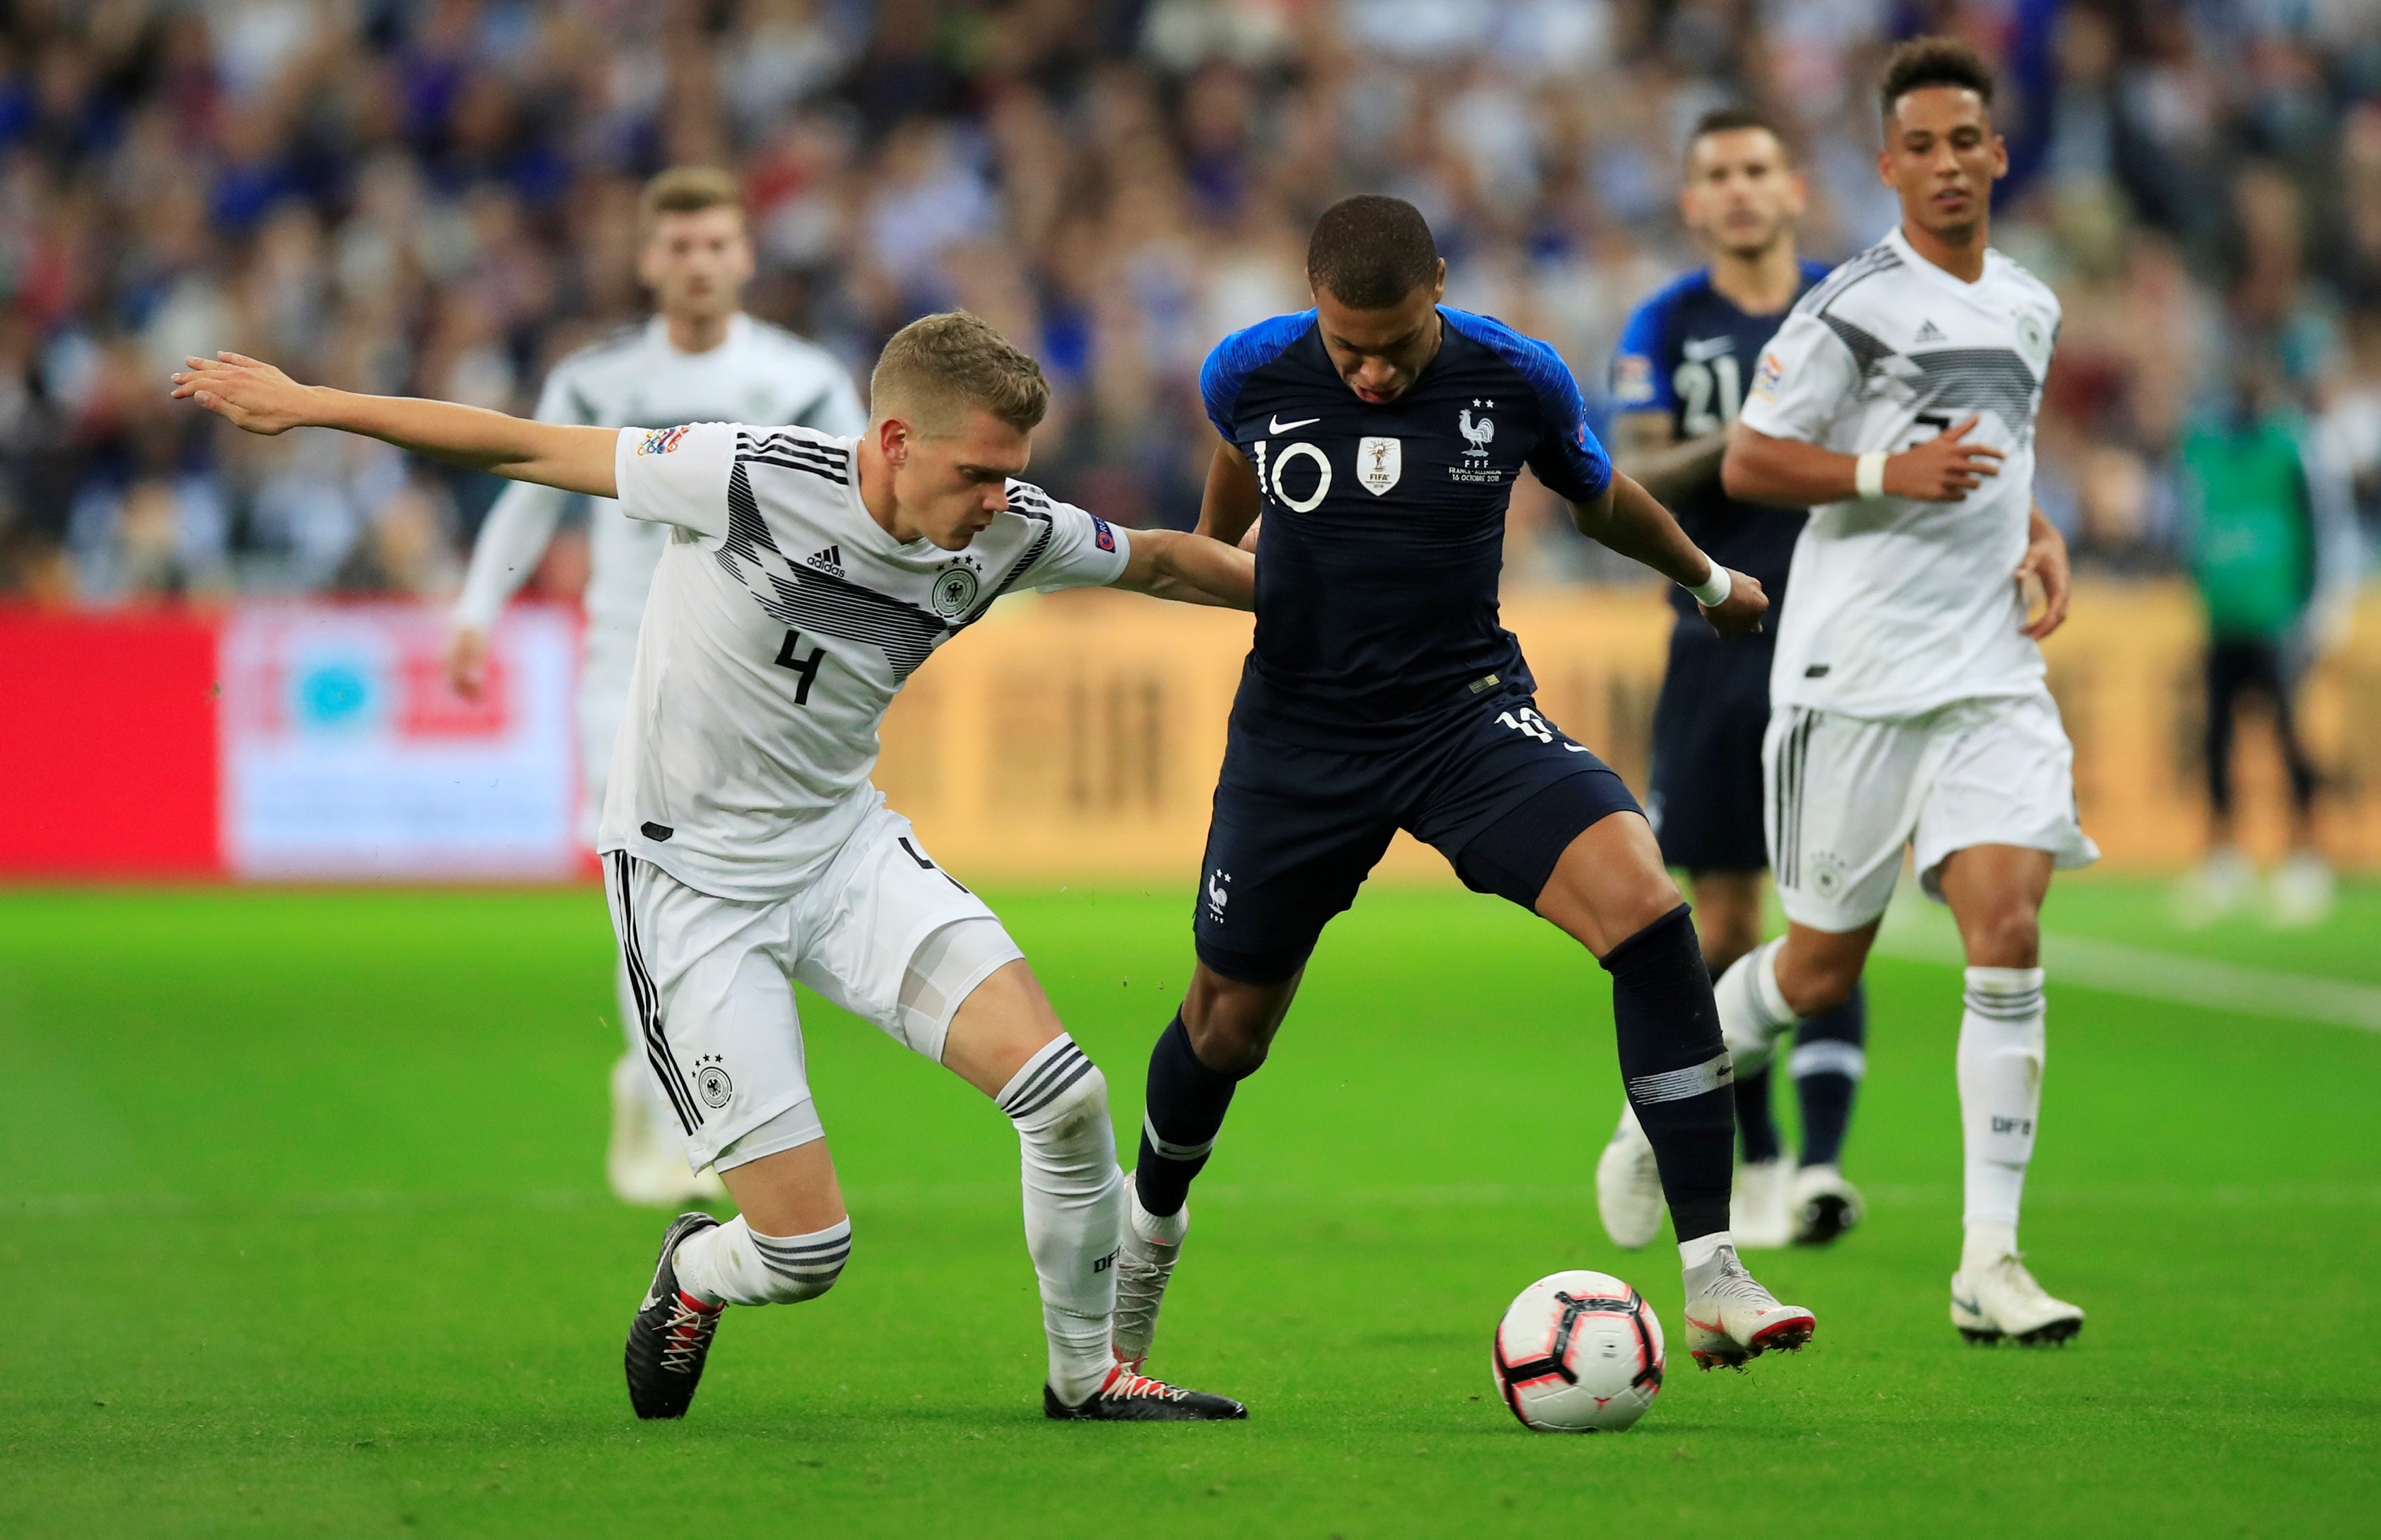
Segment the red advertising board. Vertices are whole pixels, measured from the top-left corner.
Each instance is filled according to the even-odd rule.
[[[81,616],[0,609],[0,874],[14,877],[198,877],[222,874],[217,689],[217,630],[212,619],[184,612]]]

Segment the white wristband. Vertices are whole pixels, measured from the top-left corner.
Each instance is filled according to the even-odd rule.
[[[1860,498],[1872,499],[1883,496],[1885,492],[1885,471],[1887,456],[1885,451],[1872,451],[1857,456],[1855,475],[1856,494]]]
[[[1732,580],[1728,569],[1715,562],[1711,566],[1711,574],[1704,582],[1699,585],[1680,584],[1704,607],[1716,607],[1725,602],[1731,592]]]

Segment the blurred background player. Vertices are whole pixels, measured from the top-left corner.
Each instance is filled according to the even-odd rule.
[[[1187,1192],[1212,1153],[1238,1083],[1262,1068],[1325,925],[1348,908],[1400,827],[1439,849],[1469,887],[1523,906],[1581,942],[1610,974],[1619,1068],[1653,1146],[1680,1247],[1689,1348],[1704,1368],[1807,1342],[1813,1314],[1778,1302],[1743,1269],[1728,1234],[1734,1119],[1726,1053],[1695,933],[1635,801],[1618,775],[1540,714],[1519,642],[1497,623],[1507,510],[1523,466],[1569,505],[1577,530],[1688,588],[1715,627],[1749,631],[1767,606],[1756,581],[1705,556],[1645,491],[1610,467],[1570,372],[1550,347],[1491,319],[1441,304],[1447,269],[1421,212],[1403,200],[1362,193],[1330,205],[1313,227],[1306,264],[1313,309],[1274,317],[1223,338],[1202,371],[1202,397],[1216,434],[1200,532],[1239,542],[1260,517],[1255,637],[1234,703],[1194,911],[1197,959],[1185,998],[1150,1055],[1144,1122],[1117,1273],[1117,1356],[1134,1363],[1149,1351],[1163,1295],[1187,1234]]]
[[[2207,624],[2204,745],[2211,849],[2180,894],[2180,918],[2188,924],[2206,924],[2236,909],[2252,893],[2257,874],[2235,842],[2232,751],[2236,715],[2244,698],[2264,697],[2289,782],[2290,854],[2271,881],[2268,918],[2283,926],[2318,923],[2331,909],[2334,877],[2318,844],[2314,815],[2321,777],[2301,736],[2295,696],[2307,666],[2345,637],[2362,556],[2350,488],[2314,445],[2270,359],[2252,348],[2236,368],[2228,402],[2188,425],[2180,448],[2191,568]]]
[[[2046,1044],[2038,915],[2053,871],[2098,858],[2076,815],[2072,753],[2037,643],[2063,622],[2070,594],[2065,543],[2033,501],[2035,422],[2061,319],[2049,287],[1989,247],[1989,198],[2009,160],[1991,116],[1994,78],[1969,44],[1939,36],[1906,43],[1886,62],[1880,95],[1884,133],[1877,171],[1901,202],[1900,224],[1805,295],[1768,345],[1722,465],[1732,495],[1813,508],[1791,564],[1797,597],[1778,633],[1764,761],[1773,871],[1790,930],[1734,964],[1715,989],[1728,1041],[1743,1068],[1758,1066],[1794,1020],[1842,1006],[1857,983],[1911,845],[1923,890],[1950,906],[1968,961],[1956,1059],[1965,1152],[1965,1243],[1950,1286],[1952,1324],[1972,1340],[2060,1343],[2080,1331],[2084,1312],[2042,1289],[2016,1250],[2020,1203],[2038,1126]],[[2043,590],[2044,614],[2030,621],[2026,584]]]
[[[1654,713],[1647,813],[1668,865],[1688,872],[1703,954],[1716,976],[1759,943],[1765,867],[1761,752],[1769,715],[1769,673],[1792,551],[1805,515],[1732,500],[1719,483],[1722,453],[1763,349],[1791,306],[1827,269],[1798,258],[1794,230],[1805,204],[1805,185],[1777,127],[1760,111],[1731,106],[1704,113],[1687,139],[1681,222],[1711,252],[1710,263],[1679,278],[1640,305],[1623,333],[1613,364],[1615,466],[1659,498],[1712,559],[1758,578],[1772,604],[1760,632],[1721,638],[1678,590],[1667,670]],[[1799,1167],[1789,1179],[1772,1111],[1770,1066],[1738,1072],[1734,1091],[1743,1153],[1731,1200],[1730,1230],[1740,1247],[1827,1242],[1859,1220],[1860,1196],[1841,1177],[1838,1160],[1863,1059],[1864,995],[1858,987],[1843,1006],[1801,1023],[1789,1066],[1796,1083],[1802,1138]],[[1625,1105],[1619,1128],[1598,1164],[1598,1210],[1614,1242],[1634,1250],[1654,1239],[1664,1209],[1652,1147]]]
[[[645,186],[640,202],[639,276],[653,296],[655,314],[563,358],[547,376],[535,413],[539,421],[610,428],[711,422],[803,426],[847,437],[863,431],[867,418],[848,372],[832,354],[739,308],[755,265],[739,182],[725,170],[683,165],[662,173]],[[588,519],[590,558],[578,709],[589,837],[604,800],[613,742],[625,707],[640,623],[667,532],[664,525],[629,519],[612,499],[590,498]],[[514,481],[495,503],[477,537],[446,655],[448,678],[458,693],[476,701],[483,690],[489,635],[505,603],[536,568],[574,495],[555,487]],[[640,1045],[625,967],[616,970],[616,996],[627,1047],[611,1076],[613,1119],[605,1172],[622,1202],[656,1208],[726,1196],[716,1176],[687,1170]]]

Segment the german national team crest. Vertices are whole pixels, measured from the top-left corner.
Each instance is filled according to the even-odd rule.
[[[706,1056],[704,1059],[699,1060],[692,1075],[698,1094],[707,1105],[715,1109],[726,1107],[733,1097],[733,1082],[715,1056]]]
[[[980,581],[975,572],[966,565],[955,564],[937,576],[932,590],[933,606],[938,615],[949,619],[964,614],[976,599],[980,590]]]
[[[1398,483],[1401,472],[1401,440],[1395,437],[1368,437],[1360,438],[1357,458],[1359,482],[1376,496],[1385,494]]]

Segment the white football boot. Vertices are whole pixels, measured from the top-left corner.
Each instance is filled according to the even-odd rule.
[[[1950,1320],[1968,1341],[1990,1344],[2008,1338],[2025,1346],[2062,1345],[2079,1334],[2086,1314],[2080,1307],[2048,1295],[2022,1265],[2019,1253],[2010,1252],[1983,1265],[1964,1265],[1951,1278]]]
[[[1811,1310],[1780,1303],[1745,1270],[1732,1245],[1722,1245],[1709,1261],[1684,1273],[1686,1342],[1699,1367],[1707,1370],[1716,1365],[1740,1368],[1752,1358],[1770,1351],[1799,1351],[1813,1335],[1816,1322]]]
[[[1133,1173],[1127,1173],[1128,1216],[1116,1266],[1117,1297],[1112,1332],[1112,1351],[1117,1361],[1137,1373],[1151,1351],[1159,1307],[1187,1234],[1188,1206],[1166,1217],[1150,1215],[1142,1204]]]
[[[1611,1241],[1624,1249],[1634,1250],[1649,1245],[1658,1233],[1667,1208],[1654,1149],[1642,1131],[1632,1107],[1625,1104],[1617,1130],[1600,1156],[1596,1169],[1596,1194],[1600,1219]]]
[[[1826,1245],[1856,1227],[1864,1215],[1864,1203],[1857,1188],[1844,1178],[1838,1167],[1831,1165],[1814,1165],[1798,1168],[1785,1185],[1785,1210],[1794,1245]]]
[[[2302,849],[2293,854],[2273,875],[2267,887],[2268,923],[2276,928],[2295,928],[2317,924],[2329,916],[2335,902],[2336,884],[2333,873],[2321,855],[2312,850]]]
[[[1729,1231],[1735,1245],[1740,1249],[1781,1249],[1796,1239],[1788,1208],[1788,1173],[1780,1160],[1739,1165],[1735,1174],[1730,1201]]]

